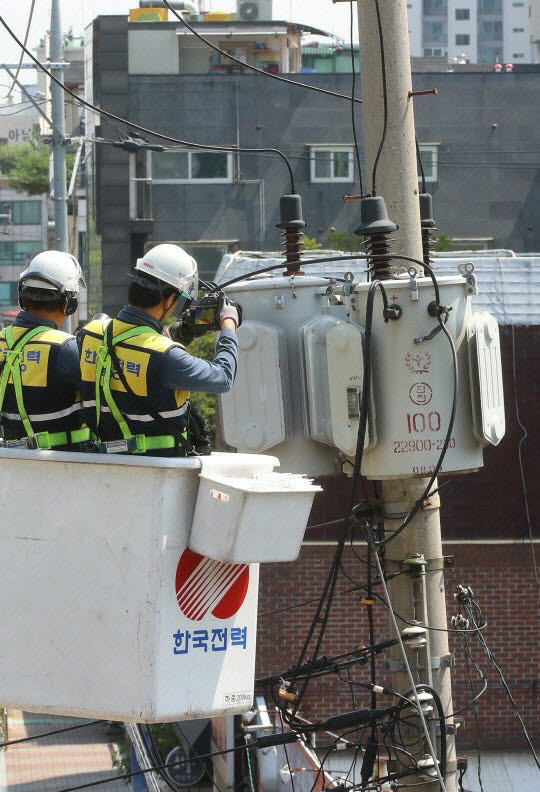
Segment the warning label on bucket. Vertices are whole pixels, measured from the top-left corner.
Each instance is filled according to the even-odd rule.
[[[253,701],[253,691],[241,691],[243,692],[229,693],[224,695],[223,702],[224,706],[233,706],[244,705],[250,707]]]

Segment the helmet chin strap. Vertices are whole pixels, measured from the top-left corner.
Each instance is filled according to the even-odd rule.
[[[161,285],[161,282],[159,282],[160,293],[163,305],[165,306],[159,320],[160,323],[162,323],[166,315],[170,309],[172,307],[176,304],[178,300],[180,295],[176,293],[174,301],[168,308],[165,303],[165,298],[163,297],[163,293]]]

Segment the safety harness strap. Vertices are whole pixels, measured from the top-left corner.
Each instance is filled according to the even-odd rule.
[[[123,341],[148,333],[158,335],[156,330],[148,326],[138,326],[125,331],[114,337],[112,320],[103,323],[103,343],[99,348],[96,364],[96,427],[99,427],[101,415],[101,387],[108,406],[122,433],[123,441],[111,441],[97,444],[99,451],[103,453],[144,453],[151,450],[160,450],[170,448],[175,448],[180,443],[187,452],[191,451],[187,439],[182,436],[176,438],[170,434],[159,436],[133,435],[122,413],[118,407],[113,397],[110,383],[113,366],[126,392],[137,398],[129,384],[121,366],[114,347]],[[148,407],[148,414],[158,423],[168,428],[162,417],[158,412]]]
[[[24,428],[28,437],[32,436],[34,432],[24,404],[21,370],[21,355],[25,346],[36,336],[48,330],[48,326],[39,326],[28,330],[16,341],[13,326],[7,326],[5,333],[5,338],[8,349],[5,362],[2,367],[0,381],[0,411],[2,408],[10,376],[12,376],[17,406]]]
[[[0,444],[2,447],[46,450],[50,450],[63,445],[74,445],[86,442],[92,440],[92,434],[89,428],[54,433],[44,432],[39,432],[23,439],[2,441]]]

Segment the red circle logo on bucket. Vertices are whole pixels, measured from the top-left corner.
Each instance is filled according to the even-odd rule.
[[[249,582],[249,566],[245,564],[230,564],[205,557],[186,549],[181,556],[176,573],[176,591],[178,604],[183,614],[190,620],[200,621],[209,613],[219,619],[228,619],[236,614],[245,600]]]

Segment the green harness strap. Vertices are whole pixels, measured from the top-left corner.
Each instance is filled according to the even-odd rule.
[[[0,411],[2,408],[6,391],[10,376],[12,375],[15,392],[17,407],[19,413],[28,437],[32,436],[34,432],[24,404],[21,370],[21,355],[26,345],[36,336],[50,329],[48,326],[39,326],[26,333],[16,342],[13,327],[8,325],[5,332],[5,339],[8,347],[5,365],[3,367],[0,379]]]
[[[99,426],[101,407],[100,387],[102,387],[106,402],[114,418],[118,424],[125,440],[131,440],[133,436],[124,417],[115,402],[111,390],[110,382],[111,378],[112,360],[107,345],[105,334],[109,322],[103,322],[103,343],[99,349],[96,364],[96,426]],[[112,339],[112,345],[116,346],[120,342],[148,333],[157,334],[155,330],[148,326],[138,326],[123,332]]]

